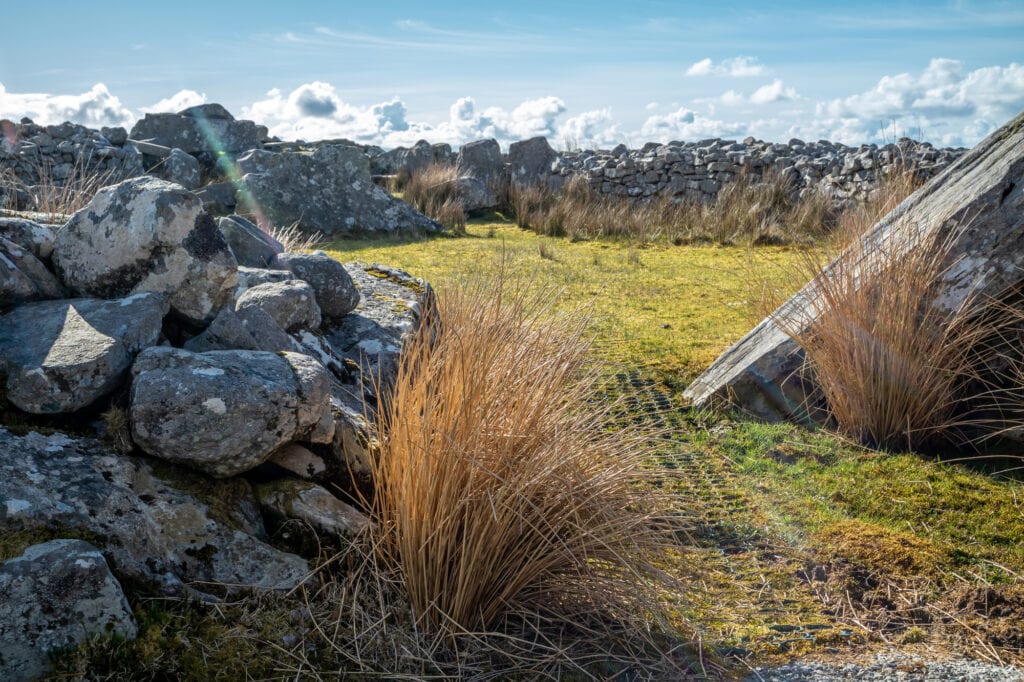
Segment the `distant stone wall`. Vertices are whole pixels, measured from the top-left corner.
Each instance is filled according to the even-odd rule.
[[[887,174],[902,168],[914,169],[922,178],[929,179],[961,156],[966,149],[935,149],[931,145],[904,138],[894,144],[851,147],[822,140],[806,143],[795,138],[784,144],[775,144],[748,138],[741,142],[719,139],[711,139],[695,142],[648,143],[638,150],[629,150],[621,145],[612,150],[561,152],[552,166],[547,185],[556,191],[575,174],[586,177],[594,191],[603,195],[640,198],[666,194],[691,200],[712,200],[722,187],[744,172],[758,180],[773,172],[790,181],[797,193],[820,191],[836,202],[865,199]]]

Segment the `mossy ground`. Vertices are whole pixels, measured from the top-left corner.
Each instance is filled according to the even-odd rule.
[[[757,308],[754,271],[772,277],[797,255],[788,247],[675,246],[602,240],[577,242],[541,237],[494,217],[470,222],[463,237],[354,239],[327,245],[328,253],[342,261],[377,262],[407,270],[443,291],[445,283],[478,272],[498,269],[561,289],[560,306],[591,305],[595,314],[596,350],[609,365],[609,392],[627,397],[627,418],[656,419],[666,432],[660,464],[680,475],[667,476],[689,530],[680,537],[679,554],[666,560],[689,586],[671,599],[680,627],[699,636],[702,655],[740,676],[752,666],[802,656],[859,658],[887,645],[937,656],[954,655],[1024,663],[1024,493],[1019,460],[951,461],[958,453],[923,455],[866,450],[827,433],[789,425],[769,425],[686,410],[680,396],[683,387],[757,320],[751,311]],[[216,679],[214,671],[233,671],[243,679],[242,659],[255,679],[281,672],[266,657],[294,660],[291,634],[296,607],[278,603],[260,605],[253,618],[251,608],[161,607],[139,603],[144,625],[139,642],[91,650],[90,659],[111,670],[145,669],[138,679],[155,679],[163,670],[183,679]]]

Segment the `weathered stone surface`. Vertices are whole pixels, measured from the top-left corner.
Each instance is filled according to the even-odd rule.
[[[254,503],[245,481],[212,481],[165,463],[158,468],[140,459],[116,454],[92,439],[72,439],[64,434],[15,436],[0,426],[0,532],[52,534],[57,530],[66,537],[84,537],[95,543],[120,576],[128,576],[168,595],[208,594],[220,583],[230,591],[247,586],[270,589],[291,589],[307,579],[308,564],[299,557],[276,550],[253,536],[264,532],[237,514]]]
[[[169,182],[180,185],[189,190],[197,189],[201,183],[201,175],[200,164],[196,158],[178,148],[173,148],[171,152],[152,172],[156,176]]]
[[[505,174],[505,165],[498,142],[492,138],[468,143],[462,146],[457,155],[456,164],[461,174],[469,175],[478,179],[485,183],[494,185],[500,182]]]
[[[317,479],[328,471],[324,458],[303,446],[295,443],[290,443],[283,446],[274,452],[268,461],[273,464],[302,478],[311,480]]]
[[[260,309],[272,317],[285,331],[295,331],[301,329],[315,330],[320,327],[322,316],[312,287],[304,281],[295,279],[276,283],[261,284],[248,289],[238,297],[235,308],[237,312],[252,308]]]
[[[255,489],[256,496],[265,513],[271,518],[279,521],[296,520],[304,523],[321,533],[349,537],[353,537],[367,528],[369,521],[366,515],[332,495],[329,491],[314,483],[297,479],[288,478],[257,485]]]
[[[114,390],[124,377],[135,355],[158,341],[162,320],[168,309],[166,299],[159,294],[143,293],[119,300],[78,299],[40,302],[23,305],[0,318],[0,373],[6,374],[7,399],[23,411],[40,414],[71,412],[86,406]]]
[[[926,243],[936,235],[954,235],[953,256],[955,260],[942,282],[938,303],[952,310],[970,293],[983,299],[997,296],[1021,280],[1024,264],[1024,169],[1024,113],[1002,127],[912,195],[878,223],[863,237],[868,246],[861,252],[869,254],[881,250],[871,244],[884,244],[885,251],[897,257]],[[814,286],[808,285],[740,340],[689,386],[684,395],[700,406],[715,398],[726,398],[757,416],[768,420],[805,419],[806,391],[796,376],[804,358],[797,345],[774,320],[785,320],[797,326],[813,323],[816,306],[806,304],[815,294]]]
[[[493,186],[473,176],[462,176],[453,180],[455,193],[458,196],[464,210],[468,212],[491,209],[498,206],[498,197]]]
[[[527,140],[512,143],[509,147],[509,153],[508,157],[512,186],[536,186],[545,185],[549,176],[552,164],[558,155],[550,146],[546,138],[541,135]]]
[[[331,442],[334,432],[334,424],[331,412],[331,377],[324,365],[314,358],[304,354],[292,352],[281,352],[280,356],[286,360],[294,373],[297,383],[298,394],[300,398],[296,414],[296,428],[294,439],[301,441],[325,443]]]
[[[251,350],[272,351],[293,350],[297,348],[291,338],[270,315],[258,308],[252,307],[236,312],[231,306],[226,306],[203,332],[184,343],[183,347],[187,350],[198,353],[216,350]]]
[[[276,153],[257,149],[244,155],[238,161],[243,177],[244,191],[240,192],[240,199],[251,200],[253,205],[242,204],[247,211],[262,210],[270,220],[279,225],[297,224],[306,233],[319,232],[327,236],[363,231],[376,232],[391,232],[407,230],[439,231],[441,226],[419,213],[407,204],[393,197],[372,182],[367,158],[358,147],[340,145],[321,146],[312,154],[304,152]]]
[[[308,380],[297,377],[294,360],[276,353],[256,351],[215,351],[199,354],[179,349],[155,347],[140,353],[133,367],[130,416],[132,433],[136,444],[149,454],[171,461],[185,464],[216,477],[231,476],[251,469],[266,461],[277,448],[308,431],[313,417],[325,414],[324,396],[310,389]]]
[[[320,309],[324,316],[334,318],[343,317],[356,308],[360,300],[360,295],[351,277],[342,265],[321,250],[310,254],[280,253],[273,258],[270,267],[289,271],[297,278],[309,284],[313,290]]]
[[[220,105],[209,104],[191,108],[178,113],[155,113],[147,114],[133,126],[129,136],[133,140],[151,141],[167,147],[178,148],[188,154],[207,152],[221,152],[234,153],[259,148],[267,130],[251,121],[235,120]]]
[[[172,311],[192,324],[206,324],[230,300],[236,283],[237,267],[234,257],[220,232],[197,198],[182,187],[153,178],[143,177],[125,181],[101,190],[87,207],[76,213],[57,235],[53,255],[54,266],[60,278],[76,295],[115,298],[146,291],[167,294]]]
[[[237,272],[237,283],[234,298],[237,300],[248,289],[261,284],[288,281],[297,279],[296,276],[289,271],[264,268],[255,268],[240,266]]]
[[[205,210],[212,215],[220,216],[234,212],[237,203],[236,194],[236,185],[230,181],[212,182],[194,191],[203,203]]]
[[[119,583],[111,573],[104,557],[96,547],[80,540],[60,539],[29,547],[21,556],[0,564],[0,678],[12,682],[33,680],[44,676],[49,670],[49,652],[82,644],[90,637],[115,635],[125,639],[133,639],[137,633],[131,609]]]
[[[66,295],[66,290],[56,278],[34,254],[19,245],[0,236],[0,313],[22,302],[45,299],[61,298]]]
[[[258,268],[267,268],[275,256],[284,252],[284,246],[279,242],[256,225],[242,216],[230,215],[219,219],[218,226],[234,255],[239,266]]]
[[[52,253],[55,236],[53,226],[43,224],[24,218],[5,216],[0,216],[0,237],[7,239],[32,253],[35,257],[41,260],[48,259]]]
[[[451,148],[449,144],[432,144],[425,140],[419,140],[410,148],[399,147],[372,157],[371,162],[372,170],[376,173],[389,174],[410,175],[423,170],[431,164],[450,164],[453,160]]]

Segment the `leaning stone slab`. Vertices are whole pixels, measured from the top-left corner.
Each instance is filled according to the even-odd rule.
[[[143,293],[119,300],[79,299],[40,302],[23,305],[0,318],[0,373],[5,374],[7,399],[21,410],[36,414],[66,413],[81,409],[114,390],[124,378],[136,354],[159,341],[162,320],[168,309],[166,299],[159,294]]]
[[[183,344],[184,349],[197,353],[217,350],[256,350],[265,351],[300,350],[291,338],[269,314],[256,307],[246,308],[237,312],[230,306],[225,306],[205,330]]]
[[[290,589],[302,583],[308,575],[308,564],[300,557],[276,550],[256,537],[264,532],[250,521],[245,510],[256,504],[245,481],[213,481],[174,466],[116,454],[95,440],[74,438],[58,433],[47,435],[32,432],[20,437],[0,427],[0,533],[52,536],[56,528],[65,537],[87,538],[95,544],[118,573],[161,593],[180,596],[190,594],[210,599],[213,593],[247,588]]]
[[[206,324],[230,300],[236,281],[237,264],[225,240],[197,197],[180,186],[150,177],[140,177],[102,189],[85,208],[76,213],[57,235],[53,255],[54,266],[60,278],[77,295],[111,299],[146,291],[167,294],[173,312],[193,324]]]
[[[199,354],[167,347],[153,347],[141,353],[133,366],[130,417],[133,438],[138,446],[153,456],[192,467],[218,478],[236,475],[262,464],[280,446],[303,435],[316,426],[315,420],[326,413],[328,397],[310,367],[315,360],[299,363],[285,354],[256,351],[213,351]]]
[[[37,258],[41,260],[49,258],[52,252],[55,239],[54,227],[24,218],[0,216],[0,236],[11,241],[29,251]]]
[[[48,653],[59,649],[78,646],[93,636],[118,636],[125,639],[134,639],[137,633],[131,609],[118,581],[112,574],[106,560],[96,547],[82,540],[59,539],[30,547],[20,556],[0,564],[0,679],[17,682],[39,679],[50,670]]]
[[[258,268],[267,268],[275,255],[285,252],[283,245],[246,218],[238,215],[231,215],[219,218],[218,226],[235,256],[239,266]]]
[[[938,304],[952,310],[970,294],[981,300],[999,295],[1022,280],[1024,269],[1024,146],[1024,113],[999,129],[914,193],[864,235],[866,246],[857,250],[867,254],[881,250],[873,245],[883,245],[888,254],[907,253],[939,237],[953,236],[952,262],[943,279]],[[807,285],[722,355],[686,389],[684,395],[698,406],[725,399],[757,417],[769,420],[807,420],[806,404],[809,391],[799,377],[804,354],[774,320],[787,320],[787,327],[811,324],[816,307],[807,303],[816,294],[813,285]]]
[[[516,142],[510,144],[508,158],[510,170],[510,176],[512,184],[517,187],[545,185],[551,173],[551,166],[558,155],[550,146],[546,138],[541,135],[530,139]]]
[[[264,150],[253,150],[239,158],[238,165],[243,175],[243,190],[239,192],[240,207],[249,212],[261,211],[276,225],[297,224],[302,231],[330,236],[360,232],[441,231],[441,226],[402,201],[393,197],[372,182],[367,157],[359,147],[340,145],[323,145],[313,153],[301,152],[276,153]]]

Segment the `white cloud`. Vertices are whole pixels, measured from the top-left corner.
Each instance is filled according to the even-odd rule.
[[[760,64],[757,58],[740,56],[724,60],[716,65],[710,58],[706,58],[692,64],[686,71],[686,76],[723,76],[736,78],[757,76],[764,75],[767,71],[764,65]]]
[[[147,107],[139,108],[144,113],[160,113],[171,112],[175,113],[194,106],[204,104],[208,101],[205,93],[201,94],[191,90],[183,89],[171,96],[163,99]]]
[[[965,73],[962,62],[953,59],[936,58],[919,74],[903,73],[883,76],[873,88],[866,92],[817,104],[815,112],[816,125],[840,141],[856,142],[905,134],[921,135],[937,143],[950,145],[973,144],[1024,109],[1024,65],[1012,63],[1007,66],[989,66]]]
[[[741,125],[707,118],[694,111],[685,108],[681,108],[676,111],[666,115],[657,115],[649,117],[643,124],[640,130],[640,138],[644,141],[666,142],[672,140],[697,140],[712,137],[726,137],[735,136],[744,129]]]
[[[567,119],[559,128],[559,142],[578,146],[582,148],[598,148],[611,147],[626,141],[626,136],[620,133],[618,125],[615,121],[609,108],[588,111]]]
[[[795,89],[791,87],[785,87],[781,79],[776,79],[771,83],[763,86],[754,91],[750,98],[751,103],[758,104],[764,104],[785,101],[794,100],[799,97]]]
[[[103,126],[130,126],[136,117],[130,110],[123,106],[118,98],[110,93],[104,84],[98,83],[85,93],[74,95],[53,95],[45,93],[9,93],[0,82],[0,118],[7,118],[17,121],[24,117],[28,117],[38,124],[45,125],[57,124],[69,121],[96,128]]]

